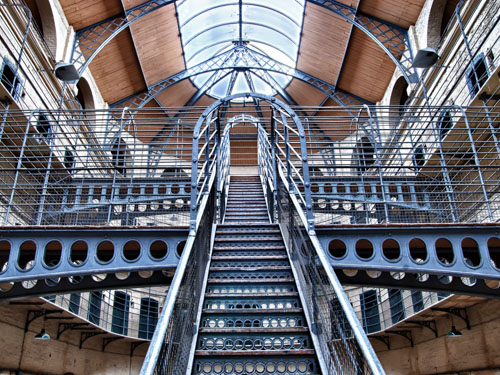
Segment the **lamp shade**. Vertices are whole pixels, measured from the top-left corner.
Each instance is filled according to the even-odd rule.
[[[414,58],[412,65],[412,67],[417,68],[427,68],[435,64],[439,57],[436,50],[432,48],[425,48],[419,50]]]
[[[456,329],[457,328],[453,325],[450,331],[448,332],[446,336],[449,337],[458,337],[462,336],[462,333]]]
[[[39,340],[49,340],[51,338],[49,334],[47,334],[44,328],[36,335],[35,335],[34,339]]]
[[[80,77],[79,73],[74,64],[62,62],[60,62],[56,64],[54,71],[57,78],[65,82],[70,82],[78,80]]]

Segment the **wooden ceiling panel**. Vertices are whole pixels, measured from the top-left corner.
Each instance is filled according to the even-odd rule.
[[[399,0],[371,0],[367,1],[361,1],[358,11],[381,19],[404,28],[408,29],[410,25],[414,25],[416,22],[423,6],[426,0],[407,0],[403,1]]]
[[[335,84],[342,65],[343,60],[352,27],[352,24],[336,15],[332,12],[320,6],[307,3],[306,6],[300,50],[297,65],[298,69],[330,83]]]
[[[148,85],[152,85],[185,69],[183,54],[179,33],[175,7],[173,4],[161,8],[146,16],[131,25],[130,28],[140,62]]]
[[[104,100],[110,104],[138,92],[146,89],[140,67],[137,60],[130,34],[126,31],[119,34],[108,43],[104,48],[94,59],[90,65],[90,69],[98,85]]]
[[[301,106],[319,106],[326,96],[321,91],[306,83],[297,79],[293,79],[289,85],[287,89],[288,94]]]
[[[123,5],[124,9],[130,9],[145,3],[149,0],[122,0]]]
[[[167,107],[180,107],[185,105],[188,101],[197,91],[188,79],[187,79],[180,82],[157,95],[157,99],[162,106]]]
[[[60,0],[60,2],[68,21],[77,31],[81,29],[99,22],[106,19],[123,13],[123,8],[120,0],[87,0],[83,1],[79,0]]]
[[[372,39],[367,36],[360,30],[354,29],[352,35],[350,45],[345,59],[341,76],[337,86],[344,90],[374,103],[378,101],[382,98],[394,72],[395,66],[390,58]]]

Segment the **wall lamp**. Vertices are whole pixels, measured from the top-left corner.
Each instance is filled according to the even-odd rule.
[[[80,76],[78,71],[74,64],[70,63],[62,62],[60,62],[56,64],[54,71],[56,77],[61,80],[65,82],[70,82],[79,80]]]
[[[437,61],[439,57],[436,50],[432,48],[425,48],[419,50],[414,58],[412,65],[413,68],[427,68],[433,66]]]

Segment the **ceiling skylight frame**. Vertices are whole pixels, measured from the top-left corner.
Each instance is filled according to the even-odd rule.
[[[293,0],[293,7],[288,3],[285,7],[281,0],[219,0],[219,4],[213,5],[214,0],[181,0],[176,3],[180,33],[186,67],[188,69],[221,53],[225,53],[240,46],[255,51],[295,70],[297,62],[304,14],[305,0]],[[232,75],[228,84],[226,76],[213,83],[209,89],[204,87],[214,74],[204,75],[204,80],[193,77],[192,82],[199,89],[207,90],[206,94],[216,98],[224,96],[228,92],[218,85],[230,84],[234,86],[230,94],[236,94],[244,85],[240,82],[247,81],[247,89],[254,87],[257,92],[274,95],[285,89],[292,78],[291,75],[275,72],[262,72],[257,62],[249,60],[257,70],[253,70],[250,74],[241,76],[242,72]],[[183,6],[190,6],[185,9],[203,9],[194,13],[183,12]],[[280,89],[276,90],[269,83],[269,79],[279,85]],[[248,79],[255,81],[254,77],[260,78],[260,83],[253,82],[249,83]],[[184,28],[190,25],[196,25],[188,31]],[[262,88],[265,83],[270,87],[266,91]],[[227,65],[221,64],[220,69],[231,65],[232,61]],[[210,19],[214,19],[214,23],[210,24]],[[261,11],[266,13],[260,16]],[[269,20],[264,23],[260,20]],[[189,38],[185,39],[185,33]],[[220,30],[221,34],[216,33]]]

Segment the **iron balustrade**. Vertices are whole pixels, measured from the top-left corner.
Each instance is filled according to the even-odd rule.
[[[197,331],[196,324],[200,307],[200,301],[204,294],[204,287],[206,280],[211,251],[212,226],[216,223],[216,189],[212,179],[208,196],[206,196],[199,212],[199,226],[192,231],[187,241],[186,246],[170,288],[156,329],[141,370],[141,374],[186,374],[194,353],[192,349],[193,341]]]
[[[500,178],[498,171],[500,152],[498,136],[499,107],[462,107],[456,106],[434,107],[359,107],[358,118],[353,121],[348,112],[341,108],[335,109],[336,116],[328,116],[331,110],[327,108],[320,109],[314,118],[308,118],[309,125],[307,134],[308,150],[315,223],[323,225],[368,224],[451,223],[496,223],[500,217],[498,198]],[[397,124],[393,123],[393,114],[398,111],[402,114]]]
[[[165,115],[163,110],[142,111],[131,114],[123,111],[53,111],[47,110],[21,111],[11,110],[4,113],[2,141],[0,145],[0,156],[3,166],[0,176],[0,197],[2,204],[0,219],[3,225],[49,225],[66,226],[97,225],[126,226],[181,226],[189,224],[191,185],[191,160],[192,118],[187,116],[180,122]],[[191,116],[197,116],[199,110],[192,108]],[[167,133],[157,136],[160,129],[167,129]],[[150,150],[160,150],[159,156]]]
[[[289,191],[281,180],[278,184],[278,213],[279,221],[298,287],[306,315],[312,332],[316,350],[323,363],[322,372],[330,374],[344,373],[355,374],[385,374],[349,303],[333,273],[333,268],[319,256],[323,251],[318,243],[314,244],[313,236],[304,223],[304,215],[299,214],[300,205]]]
[[[190,233],[178,267],[167,296],[164,307],[141,370],[141,374],[182,374],[189,373],[189,367],[192,363],[194,352],[193,340],[197,331],[197,321],[201,305],[201,299],[204,294],[213,240],[213,227],[218,221],[217,199],[221,200],[221,192],[227,188],[223,182],[227,181],[229,163],[228,159],[229,151],[229,131],[222,132],[218,116],[213,116],[214,112],[209,108],[203,114],[198,121],[193,133],[192,152]]]

